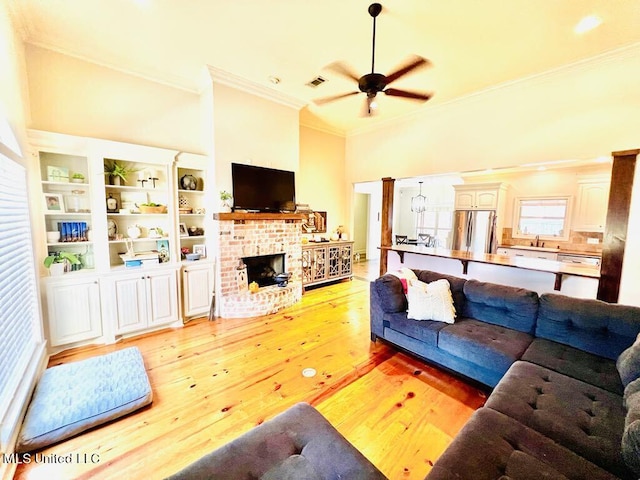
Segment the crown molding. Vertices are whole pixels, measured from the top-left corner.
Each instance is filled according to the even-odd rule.
[[[528,84],[533,85],[547,82],[551,79],[571,73],[581,72],[599,66],[624,60],[640,58],[640,42],[636,42],[604,53],[539,73],[494,85],[444,102],[428,105],[423,109],[396,116],[379,122],[374,125],[357,128],[348,131],[346,136],[355,136],[361,134],[374,132],[385,129],[392,125],[396,125],[400,122],[406,122],[430,115],[436,114],[439,110],[448,108],[452,105],[462,104],[475,101],[477,97],[518,87]]]
[[[213,82],[232,87],[237,89],[280,104],[299,110],[305,106],[308,102],[292,96],[285,94],[274,89],[212,66],[206,65],[207,72]]]
[[[341,137],[346,138],[346,132],[339,128],[328,125],[322,126],[315,125],[312,123],[302,121],[298,124],[302,127],[308,128],[319,132]]]

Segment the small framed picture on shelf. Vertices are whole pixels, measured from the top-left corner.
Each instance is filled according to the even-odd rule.
[[[200,254],[200,258],[205,258],[206,256],[206,246],[203,244],[194,244],[193,247],[193,253],[198,253]]]
[[[180,237],[188,237],[189,235],[186,224],[184,223],[179,223],[179,231]]]
[[[106,199],[106,207],[108,213],[118,213],[122,205],[119,193],[113,193],[108,193]]]
[[[53,193],[46,193],[43,195],[44,199],[45,211],[51,213],[65,213],[63,198],[61,194]]]
[[[51,182],[58,182],[69,183],[69,170],[67,167],[51,166],[47,166],[47,180]]]
[[[157,249],[159,257],[160,263],[165,263],[170,261],[170,257],[169,244],[168,240],[163,239],[157,241]]]

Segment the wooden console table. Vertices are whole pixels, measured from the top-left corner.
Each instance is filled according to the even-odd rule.
[[[331,241],[329,242],[311,242],[302,246],[302,277],[303,287],[320,284],[343,279],[351,279],[353,275],[353,241]]]

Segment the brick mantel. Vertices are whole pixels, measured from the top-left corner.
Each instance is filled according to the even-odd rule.
[[[290,213],[237,213],[216,213],[213,217],[214,234],[216,254],[216,316],[229,318],[252,317],[274,313],[280,309],[297,303],[302,298],[302,268],[301,225],[305,215]],[[242,258],[279,253],[285,254],[285,269],[292,275],[287,287],[270,286],[260,288],[257,293],[252,294],[247,290],[246,279],[244,283],[237,272]]]

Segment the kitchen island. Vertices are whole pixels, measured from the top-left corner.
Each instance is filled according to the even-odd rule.
[[[396,245],[388,247],[381,247],[382,252],[387,255],[388,269],[393,270],[403,266],[411,268],[427,269],[456,276],[520,287],[536,291],[540,294],[550,292],[554,292],[582,298],[596,298],[600,273],[598,266],[569,264],[553,260],[525,257],[513,257],[502,255],[478,253],[413,245]]]

